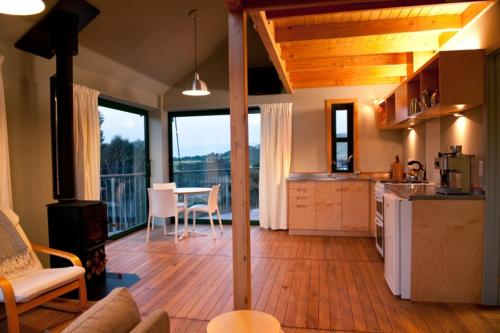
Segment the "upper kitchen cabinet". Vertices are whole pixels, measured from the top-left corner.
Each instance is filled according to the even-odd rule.
[[[452,113],[465,111],[483,105],[485,100],[485,50],[463,50],[459,51],[447,51],[439,52],[416,72],[395,89],[380,106],[379,129],[398,129],[413,125],[424,120],[446,116]]]

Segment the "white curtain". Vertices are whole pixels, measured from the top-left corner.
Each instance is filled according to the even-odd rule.
[[[73,85],[74,122],[74,137],[75,159],[76,193],[79,200],[100,200],[100,130],[98,104],[99,91],[75,84]]]
[[[291,155],[292,133],[292,103],[260,104],[261,114],[261,139],[260,162],[259,189],[259,203],[260,227],[268,229],[287,229],[287,192],[286,179],[289,175],[290,171]]]
[[[6,109],[2,71],[2,67],[4,59],[4,56],[0,54],[0,208],[13,208],[11,184],[9,158],[9,148],[8,141],[7,122]]]

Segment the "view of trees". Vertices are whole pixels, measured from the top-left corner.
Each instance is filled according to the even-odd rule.
[[[174,172],[178,172],[212,170],[219,170],[230,169],[230,150],[223,153],[210,153],[206,155],[187,156],[179,158],[177,157],[173,157],[173,164]],[[251,168],[259,168],[260,164],[260,145],[249,146],[249,159]]]
[[[109,143],[106,143],[104,134],[101,129],[100,135],[101,149],[101,175],[120,174],[145,173],[146,171],[145,158],[145,144],[144,140],[130,141],[119,136],[114,136]],[[100,117],[100,124],[103,124],[104,119],[101,112]]]

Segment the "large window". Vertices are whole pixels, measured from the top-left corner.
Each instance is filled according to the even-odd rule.
[[[170,179],[176,183],[177,187],[209,187],[220,183],[219,205],[223,220],[231,220],[231,180],[230,141],[230,118],[228,110],[211,110],[213,111],[169,112],[170,154]],[[254,221],[258,220],[258,195],[260,148],[260,112],[258,108],[250,108],[249,113],[249,152],[250,174],[250,190],[251,208],[250,219]],[[207,195],[189,196],[189,205],[199,203],[206,202]]]
[[[148,123],[146,111],[121,104],[100,99],[99,104],[101,131],[101,199],[107,203],[108,209],[108,231],[111,236],[117,236],[136,229],[146,223],[147,215],[147,195],[146,190],[149,185]]]
[[[354,103],[345,103],[341,104],[331,104],[330,122],[331,136],[331,169],[333,173],[338,172],[353,172],[354,168]]]

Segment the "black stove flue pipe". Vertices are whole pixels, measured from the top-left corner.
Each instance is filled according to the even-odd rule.
[[[51,132],[52,154],[53,198],[60,201],[76,200],[76,194],[73,128],[73,58],[78,52],[78,33],[94,19],[101,12],[85,0],[61,0],[33,27],[15,44],[16,48],[50,59],[56,54],[56,73],[51,79]]]
[[[57,28],[54,32],[54,47],[56,55],[56,75],[51,78],[51,128],[52,150],[53,190],[53,195],[54,199],[63,200],[72,200],[76,198],[73,128],[73,56],[77,54],[78,50],[78,16],[73,13],[60,13],[57,22]]]

